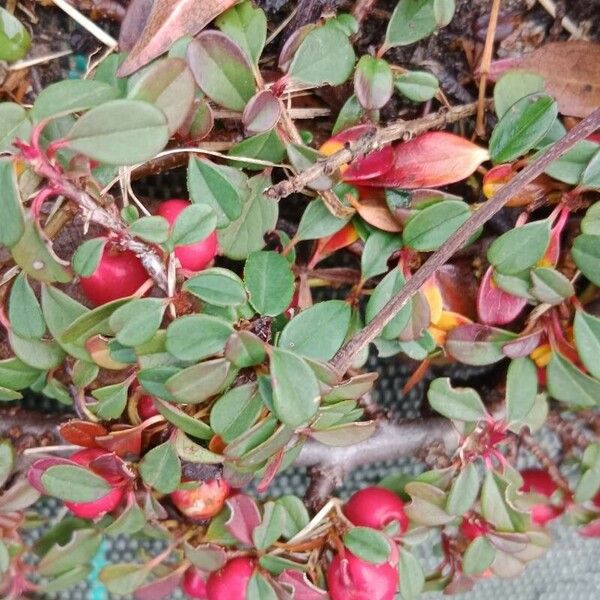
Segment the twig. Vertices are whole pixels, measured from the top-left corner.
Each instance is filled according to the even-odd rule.
[[[56,6],[62,10],[102,43],[111,48],[117,47],[118,43],[115,39],[99,27],[92,21],[86,17],[74,7],[64,0],[52,0]]]
[[[588,39],[583,30],[571,19],[567,16],[564,16],[561,21],[561,24],[564,29],[571,34],[573,39],[582,39],[584,40]],[[538,0],[539,4],[555,19],[557,15],[557,9],[553,0]]]
[[[455,252],[463,246],[471,236],[505,205],[508,200],[516,195],[524,186],[543,173],[550,163],[562,156],[579,141],[587,137],[600,127],[600,108],[597,108],[538,158],[521,171],[506,185],[501,188],[489,201],[480,207],[420,268],[407,282],[400,292],[390,300],[373,320],[342,347],[330,362],[331,366],[342,376],[348,369],[359,352],[379,335],[383,329],[414,294],[422,287],[435,271],[449,260]]]
[[[24,69],[41,64],[69,55],[73,54],[72,49],[67,49],[40,56],[21,60],[11,64],[8,68],[9,71],[15,71]]]
[[[500,7],[501,0],[493,0],[483,53],[480,66],[480,75],[479,88],[478,105],[476,123],[476,134],[481,138],[485,138],[484,114],[485,116],[485,97],[487,86],[487,79],[490,67]]]
[[[559,468],[548,454],[537,441],[529,433],[521,433],[520,438],[522,443],[536,459],[539,463],[548,473],[557,486],[570,495],[571,492],[569,484],[565,477],[560,472]]]
[[[341,166],[369,153],[387,144],[409,136],[417,135],[438,127],[442,127],[474,114],[477,107],[476,103],[471,103],[435,113],[410,121],[398,121],[380,129],[375,128],[354,142],[323,160],[319,161],[293,178],[281,182],[269,188],[266,192],[267,196],[274,199],[278,199],[303,190],[311,182],[323,175],[331,175]]]

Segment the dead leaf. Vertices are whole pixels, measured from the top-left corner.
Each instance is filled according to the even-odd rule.
[[[118,74],[121,77],[127,76],[145,65],[169,49],[176,40],[187,35],[195,35],[216,17],[235,4],[237,0],[155,0],[147,22],[140,37],[119,69]]]
[[[385,201],[384,194],[377,190],[369,188],[360,188],[360,200],[352,204],[362,218],[368,223],[381,230],[389,232],[400,232],[402,228],[401,224],[396,220],[390,211]]]
[[[132,0],[127,8],[126,14],[121,24],[118,41],[120,51],[129,52],[140,38],[148,20],[154,1],[155,0]]]
[[[560,114],[582,118],[588,116],[600,103],[600,43],[581,40],[549,43],[531,53],[519,58],[515,57],[494,61],[491,66],[490,79],[496,80],[509,69],[523,69],[537,73],[544,78],[546,91],[557,99]]]

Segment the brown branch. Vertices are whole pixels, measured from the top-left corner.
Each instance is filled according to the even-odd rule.
[[[18,451],[33,447],[54,445],[60,442],[60,437],[58,433],[58,428],[65,418],[55,414],[49,414],[23,409],[17,406],[0,410],[0,439],[9,439]]]
[[[520,438],[522,443],[537,460],[542,468],[547,471],[550,476],[557,486],[570,495],[571,492],[569,484],[567,480],[561,473],[558,467],[549,455],[531,434],[527,433],[521,433]]]
[[[432,444],[442,444],[449,454],[458,446],[459,435],[449,420],[441,418],[430,418],[432,419],[402,420],[394,424],[381,423],[374,435],[364,442],[345,447],[331,447],[312,440],[308,441],[303,447],[294,465],[312,468],[312,480],[306,498],[313,507],[319,506],[341,482],[345,476],[358,467],[380,461],[393,460],[414,455],[420,450]]]
[[[337,152],[326,159],[319,161],[294,177],[276,184],[267,189],[266,195],[273,199],[279,199],[301,191],[311,182],[323,175],[331,175],[340,167],[385,145],[403,138],[421,134],[432,129],[446,126],[474,114],[477,108],[477,103],[471,103],[435,113],[410,121],[398,121],[380,129],[375,128],[345,148]]]
[[[545,171],[549,164],[563,155],[579,141],[584,139],[600,127],[600,108],[598,108],[567,133],[568,134],[553,145],[537,159],[520,172],[469,218],[421,267],[407,282],[400,292],[387,303],[375,318],[344,345],[329,363],[342,377],[356,356],[364,347],[374,340],[414,294],[422,287],[432,274],[449,260],[457,250],[464,246],[468,239],[526,185]]]

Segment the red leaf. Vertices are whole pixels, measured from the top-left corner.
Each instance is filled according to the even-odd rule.
[[[84,447],[92,448],[97,446],[96,437],[107,435],[107,430],[100,424],[84,421],[74,420],[66,423],[61,426],[59,432],[62,438],[66,441],[72,444]]]
[[[327,256],[355,242],[358,238],[358,234],[352,223],[348,223],[341,230],[330,236],[318,240],[315,251],[308,266],[312,269],[316,264]]]
[[[257,506],[253,499],[246,495],[239,494],[230,498],[226,501],[231,513],[229,520],[225,524],[230,533],[241,542],[248,545],[253,545],[252,534],[253,530],[261,523],[261,517]]]
[[[481,282],[477,299],[477,307],[479,318],[481,322],[488,325],[505,324],[510,322],[515,319],[527,304],[527,300],[513,295],[509,294],[497,286],[493,280],[493,267],[490,266],[486,272]]]
[[[264,474],[256,489],[261,493],[267,490],[269,486],[278,472],[283,460],[285,452],[285,448],[281,448],[278,452],[268,460]]]
[[[456,263],[444,265],[437,270],[435,276],[436,281],[442,295],[444,308],[449,311],[461,314],[470,319],[474,320],[476,316],[476,298],[478,287],[470,262],[465,261],[461,261]]]
[[[277,123],[280,117],[281,109],[280,103],[271,90],[263,90],[254,95],[249,101],[243,112],[242,118],[242,122],[247,132],[253,134],[265,132],[273,128]]]
[[[294,589],[294,600],[324,600],[328,597],[327,593],[310,582],[305,574],[293,570],[285,569],[278,578],[279,582]]]
[[[184,572],[180,569],[177,569],[164,576],[157,579],[140,587],[134,592],[133,596],[135,600],[158,600],[172,595],[179,585]]]
[[[587,538],[595,538],[600,537],[600,519],[597,519],[580,529],[580,535]]]
[[[195,35],[216,17],[236,3],[236,0],[155,0],[142,34],[117,72],[122,77],[129,75],[162,54],[170,48],[176,40],[187,35]]]
[[[398,187],[408,189],[424,187],[437,187],[460,181],[471,175],[481,163],[489,158],[488,151],[459,136],[444,132],[429,132],[405,143],[401,143],[394,148],[394,161],[391,169],[384,174],[368,181],[368,186],[379,187]],[[344,174],[344,179],[351,183],[355,181]]]
[[[388,145],[352,162],[343,172],[343,180],[355,183],[363,182],[363,185],[369,185],[368,180],[384,175],[391,169],[394,163],[395,154],[394,149],[391,145]]]
[[[125,457],[129,455],[139,456],[141,449],[141,439],[143,427],[139,426],[119,431],[114,431],[107,435],[96,438],[97,445],[111,452],[115,453],[119,456]]]
[[[543,330],[537,330],[529,334],[521,336],[515,340],[509,341],[501,347],[504,354],[511,358],[515,358],[529,356],[540,344],[543,334]]]

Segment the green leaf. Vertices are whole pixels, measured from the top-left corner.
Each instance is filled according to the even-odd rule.
[[[394,77],[394,85],[399,92],[409,99],[415,102],[425,102],[432,99],[439,90],[439,83],[437,78],[429,72],[423,71],[408,71]]]
[[[589,163],[600,148],[599,144],[586,140],[584,140],[578,143],[560,158],[552,162],[545,172],[555,179],[573,185],[577,185],[580,181]]]
[[[224,359],[213,359],[215,360],[206,361],[187,368],[171,376],[166,382],[166,390],[179,402],[191,404],[195,404],[203,402],[218,392],[222,387],[228,376],[230,363]]]
[[[389,560],[391,549],[389,537],[382,532],[366,527],[352,527],[344,534],[343,539],[344,546],[348,548],[354,555],[370,563],[377,564],[381,564]]]
[[[96,554],[102,542],[102,535],[94,529],[80,529],[72,532],[71,539],[65,544],[58,544],[53,547],[45,555],[37,567],[37,569],[41,575],[48,577],[56,576],[71,570],[76,567],[91,561]]]
[[[492,563],[496,555],[496,550],[485,536],[480,536],[471,542],[467,548],[464,555],[462,564],[464,573],[471,576],[478,575],[487,569]]]
[[[155,397],[154,402],[156,407],[160,414],[179,429],[193,437],[201,439],[210,439],[214,434],[212,429],[201,420],[189,415],[173,405],[156,398]],[[212,410],[211,417],[212,419]]]
[[[4,8],[0,7],[0,60],[11,62],[16,61],[22,58],[27,54],[31,41],[30,34],[20,21],[7,10]]]
[[[126,57],[126,53],[113,53],[105,58],[98,66],[92,76],[94,80],[101,81],[110,85],[117,90],[119,97],[123,97],[127,91],[127,79],[123,78],[117,77],[116,72]]]
[[[409,220],[403,229],[403,239],[405,245],[419,251],[433,251],[440,247],[471,215],[471,210],[465,202],[448,200],[434,204],[416,212]]]
[[[600,381],[585,374],[559,353],[555,351],[553,357],[546,370],[547,376],[547,388],[550,395],[557,400],[564,402],[566,404],[578,407],[591,407],[598,404],[600,397]]]
[[[508,422],[520,421],[527,417],[534,405],[537,394],[538,386],[538,382],[537,369],[535,363],[527,357],[512,359],[507,372],[506,393],[506,414]]]
[[[366,280],[381,274],[387,271],[387,262],[393,252],[400,249],[403,243],[401,235],[377,230],[370,234],[365,243],[361,259],[361,269],[362,277]]]
[[[42,337],[46,330],[46,325],[40,305],[29,283],[25,274],[20,273],[15,279],[11,288],[9,299],[8,315],[13,331],[19,336],[26,338],[34,338],[38,339]]]
[[[264,235],[276,227],[279,210],[277,202],[269,199],[264,195],[264,191],[270,184],[270,177],[264,173],[256,176],[249,180],[250,194],[243,199],[241,214],[225,228],[218,231],[219,246],[223,255],[234,260],[243,260],[251,253],[265,247]]]
[[[169,137],[166,118],[160,110],[151,104],[137,100],[118,99],[107,102],[91,110],[78,119],[67,135],[69,147],[91,158],[107,164],[121,165],[131,165],[151,159],[165,147]]]
[[[281,537],[286,517],[283,507],[277,503],[270,501],[265,503],[263,515],[261,524],[256,527],[252,533],[252,537],[255,545],[258,550],[265,550]]]
[[[98,404],[90,407],[97,416],[104,420],[118,419],[125,409],[127,403],[129,383],[125,382],[110,385],[96,389],[92,392],[92,396],[98,400]]]
[[[414,555],[402,546],[399,550],[400,558],[398,566],[400,583],[400,590],[403,600],[414,600],[419,596],[423,589],[425,582],[425,576],[420,562]]]
[[[109,319],[109,325],[116,334],[116,339],[125,346],[138,346],[152,339],[159,328],[167,305],[163,299],[152,298],[132,299],[113,312]]]
[[[550,224],[548,220],[542,220],[529,223],[521,227],[511,229],[496,239],[488,249],[487,256],[490,263],[494,265],[501,274],[515,275],[535,265],[544,255],[550,239]]]
[[[530,95],[544,91],[544,78],[537,73],[519,70],[509,70],[499,78],[494,87],[494,108],[498,118],[502,118],[513,105],[518,101]]]
[[[314,359],[326,361],[332,358],[344,341],[350,324],[351,311],[348,302],[337,300],[331,300],[318,303],[295,316],[284,328],[278,341],[278,346],[282,348]]]
[[[15,453],[11,443],[7,440],[2,440],[0,443],[0,489],[3,487],[11,474],[14,465]]]
[[[453,388],[451,387],[449,378],[436,378],[431,383],[427,395],[430,406],[437,412],[450,419],[460,420],[470,422],[475,422],[486,418],[487,412],[479,395],[473,388]]]
[[[215,19],[215,23],[218,28],[236,42],[243,49],[254,64],[258,64],[258,61],[261,55],[266,41],[267,25],[266,15],[262,9],[254,6],[250,0],[246,0],[229,9]]]
[[[167,120],[169,135],[173,135],[184,123],[192,109],[195,95],[195,83],[193,75],[182,58],[169,57],[153,63],[139,78],[128,94],[128,98],[145,101],[154,105],[163,112]]]
[[[193,547],[190,543],[186,542],[184,548],[186,557],[193,565],[206,572],[214,572],[221,568],[225,563],[227,559],[227,555],[222,547],[215,544],[203,544]]]
[[[51,84],[44,88],[37,97],[32,109],[32,116],[35,121],[40,121],[48,118],[91,109],[118,97],[118,91],[109,84],[99,81],[83,79],[68,79]]]
[[[134,503],[132,504],[121,513],[118,518],[107,527],[104,531],[105,534],[111,536],[116,536],[121,535],[130,536],[137,533],[145,527],[146,523],[146,517],[138,505]]]
[[[211,268],[203,271],[186,281],[182,288],[206,302],[223,307],[243,305],[247,300],[247,295],[242,280],[234,273],[228,269],[218,268]]]
[[[495,128],[490,139],[489,151],[492,159],[495,164],[513,161],[535,147],[538,142],[543,139],[552,126],[558,114],[558,106],[556,102],[551,96],[541,93],[535,93],[519,100],[508,109]]]
[[[0,195],[0,214],[2,214],[0,221],[0,244],[11,248],[20,240],[24,233],[25,227],[22,208],[13,161],[7,158],[0,158],[0,188],[2,192]],[[0,126],[3,121],[0,117]]]
[[[433,0],[399,0],[389,20],[386,35],[384,48],[391,48],[397,46],[409,45],[426,37],[434,31],[437,25],[436,16],[434,12]]]
[[[456,6],[455,5],[455,0],[433,0],[433,9],[437,27],[445,27],[450,23],[454,15]]]
[[[453,482],[447,499],[446,510],[451,515],[461,516],[467,513],[471,508],[477,499],[479,493],[480,483],[479,475],[476,466],[470,461],[460,472]]]
[[[277,600],[278,597],[275,591],[267,579],[263,575],[258,572],[254,572],[247,585],[245,596],[246,600]]]
[[[288,70],[288,74],[292,79],[308,85],[317,86],[328,84],[333,86],[340,85],[346,81],[351,74],[355,64],[355,54],[347,35],[335,27],[331,26],[322,26],[314,29],[306,35],[296,52]]]
[[[285,521],[282,532],[283,537],[289,540],[297,534],[308,525],[310,518],[307,508],[301,499],[292,495],[286,495],[277,499],[276,503],[283,508],[285,515]]]
[[[260,314],[265,315],[275,316],[283,312],[289,305],[292,299],[294,291],[294,277],[289,263],[286,258],[273,251],[261,251],[250,254],[246,261],[244,269],[244,281],[249,294],[250,303]]]
[[[259,338],[251,332],[242,330],[231,335],[226,344],[225,349],[225,357],[229,360],[236,366],[240,368],[245,368],[257,365],[263,362],[266,357],[265,343]]]
[[[207,205],[213,208],[217,216],[217,227],[223,228],[242,215],[242,199],[246,197],[247,191],[247,182],[245,176],[235,169],[220,165],[216,165],[207,160],[191,157],[188,164],[187,179],[187,185],[191,201],[200,205]]]
[[[360,123],[365,112],[363,108],[360,104],[356,96],[353,95],[349,97],[341,108],[332,130],[332,135],[336,135],[346,129]]]
[[[260,164],[245,161],[239,159],[246,158],[264,161],[277,164],[281,163],[285,155],[285,147],[276,129],[270,130],[247,138],[236,144],[229,150],[228,155],[233,158],[229,162],[234,166],[240,169],[257,170],[263,170],[264,166]],[[240,158],[234,160],[233,157],[238,157]]]
[[[160,216],[146,216],[135,220],[131,224],[128,228],[130,234],[148,242],[160,244],[165,242],[169,239],[170,227],[166,219]]]
[[[10,566],[10,557],[9,552],[4,542],[0,538],[0,574],[3,574],[7,572]]]
[[[318,382],[313,372],[305,361],[297,355],[275,347],[272,351],[271,360],[271,369],[274,409],[281,422],[293,428],[307,423],[317,413],[320,397],[320,391]]]
[[[393,91],[393,78],[391,69],[389,65],[385,60],[376,58],[369,55],[365,55],[360,58],[357,65],[354,76],[354,86],[355,94],[362,106],[368,110],[377,110],[381,108],[388,102],[392,95]]]
[[[486,474],[483,484],[480,497],[481,507],[481,513],[485,519],[495,527],[498,531],[507,531],[511,532],[519,529],[523,520],[521,516],[508,505],[506,498],[506,491],[508,486],[508,482],[495,472],[490,470]]]
[[[199,314],[181,317],[172,322],[167,329],[166,346],[167,350],[177,358],[181,360],[192,361],[200,360],[223,351],[226,342],[234,328],[227,322],[217,317]]]
[[[44,583],[44,594],[53,594],[64,589],[72,588],[76,584],[86,579],[90,574],[92,570],[92,567],[88,565],[81,565],[52,579],[52,580]]]
[[[127,596],[131,598],[136,589],[142,585],[149,573],[145,565],[120,563],[122,564],[112,564],[104,567],[100,572],[99,579],[106,587],[108,591],[119,596]]]
[[[99,264],[106,242],[106,238],[94,238],[85,241],[77,248],[72,258],[72,267],[76,273],[83,277],[89,277],[95,272]]]
[[[274,575],[280,575],[285,570],[291,569],[291,570],[303,572],[306,570],[306,565],[284,558],[278,555],[270,554],[265,554],[259,558],[259,563],[262,568],[265,569]]]
[[[213,452],[194,442],[181,431],[178,431],[176,435],[174,445],[178,456],[185,461],[194,463],[217,464],[223,463],[223,457]]]
[[[16,149],[12,144],[17,139],[29,139],[31,128],[31,123],[27,114],[24,108],[18,104],[10,102],[2,102],[0,105],[0,152],[6,152],[15,153]]]
[[[600,235],[590,235],[584,234],[576,237],[572,247],[572,255],[576,265],[589,280],[596,285],[600,285]]]
[[[76,502],[93,502],[107,495],[111,491],[111,486],[106,480],[83,467],[67,465],[50,466],[41,476],[41,483],[48,494],[65,501]]]
[[[405,281],[400,269],[396,268],[387,274],[374,290],[367,304],[365,316],[367,323],[371,322],[378,314],[388,301],[397,294],[404,285]],[[406,304],[390,322],[384,328],[381,335],[384,339],[394,339],[398,337],[406,327],[410,318],[411,308],[410,304]]]
[[[15,355],[25,363],[30,366],[41,371],[46,371],[57,367],[62,364],[65,354],[59,345],[54,340],[43,340],[24,338],[11,331],[9,334],[9,343]]]
[[[552,305],[556,305],[560,304],[575,294],[574,287],[566,276],[553,268],[547,267],[538,267],[531,271],[532,286],[531,291],[532,295],[538,300]]]
[[[582,219],[581,224],[581,232],[585,234],[596,235],[600,235],[600,202],[596,202],[589,207],[584,218]]]
[[[574,321],[574,328],[575,344],[580,358],[588,371],[596,378],[600,378],[600,362],[598,359],[600,356],[600,318],[587,313],[582,310],[577,310]]]
[[[263,404],[255,383],[250,383],[233,388],[219,398],[212,408],[210,414],[210,423],[213,430],[227,443],[232,441],[251,428],[257,420],[263,408]]]
[[[301,218],[295,237],[297,241],[309,240],[323,238],[331,235],[339,231],[349,222],[350,218],[339,218],[333,215],[321,199],[315,199],[308,204]]]
[[[178,216],[173,225],[169,242],[173,246],[184,246],[197,243],[206,238],[214,231],[217,225],[217,216],[214,210],[206,204],[191,204],[184,209]]]
[[[10,388],[14,390],[21,390],[30,386],[40,377],[40,371],[26,364],[18,358],[14,357],[0,360],[0,385],[6,388]]]
[[[159,492],[165,494],[172,492],[178,488],[181,478],[181,465],[172,443],[166,442],[153,448],[145,454],[139,466],[140,473],[145,483]]]
[[[242,112],[246,104],[255,93],[256,86],[252,66],[246,54],[238,44],[225,34],[217,31],[209,30],[202,33],[188,45],[187,60],[198,85],[207,96],[216,103],[231,110]]]
[[[579,184],[583,189],[600,190],[600,149],[594,155],[586,167],[581,177]],[[588,211],[588,213],[593,209],[593,205]],[[598,212],[597,206],[594,212]]]

